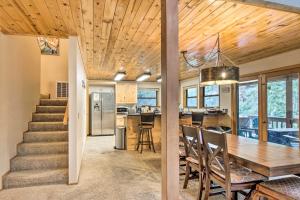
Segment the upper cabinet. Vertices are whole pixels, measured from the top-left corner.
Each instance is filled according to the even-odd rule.
[[[135,83],[117,83],[116,86],[116,103],[129,104],[136,104],[137,102],[137,84]]]

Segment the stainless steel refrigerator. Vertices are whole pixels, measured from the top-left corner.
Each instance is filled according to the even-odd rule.
[[[90,135],[96,136],[97,135],[114,135],[115,133],[115,100],[114,89],[112,90],[107,89],[100,92],[94,92],[90,94]]]

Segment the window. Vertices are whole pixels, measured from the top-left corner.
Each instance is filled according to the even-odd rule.
[[[268,122],[267,126],[268,130],[268,141],[271,142],[289,146],[294,147],[299,147],[299,130],[298,126],[299,118],[299,91],[298,74],[287,74],[289,75],[277,76],[268,78],[267,83],[267,116]]]
[[[198,100],[198,92],[197,87],[190,87],[192,88],[187,88],[185,91],[185,107],[192,108],[197,108],[198,102],[197,104]]]
[[[238,112],[238,134],[239,136],[248,137],[254,139],[258,139],[258,125],[259,127],[258,120],[258,91],[259,93],[258,86],[258,81],[256,78],[255,80],[251,80],[242,82],[239,83],[238,88],[238,107],[239,105]]]
[[[209,86],[205,86],[204,89],[204,107],[219,107],[219,86],[217,85],[211,85]]]
[[[274,72],[268,72],[255,76],[244,78],[245,81],[240,81],[238,85],[237,92],[238,96],[237,100],[238,122],[238,135],[255,139],[264,140],[274,143],[299,148],[299,77],[297,72],[291,73],[290,69],[272,73]]]
[[[158,106],[158,89],[144,88],[140,88],[142,89],[138,89],[138,103],[137,101],[138,106]]]
[[[42,37],[38,37],[38,43],[41,50],[41,54],[46,55],[59,55],[59,39],[57,38],[50,38]]]

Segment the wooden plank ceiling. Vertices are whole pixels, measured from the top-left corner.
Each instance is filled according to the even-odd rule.
[[[43,35],[59,37],[67,37],[71,35],[78,35],[81,50],[89,79],[102,79],[111,80],[116,72],[121,69],[127,71],[127,80],[135,80],[137,76],[145,71],[151,71],[153,81],[160,72],[160,0],[0,0],[0,27],[2,32],[6,34],[31,35]],[[189,54],[199,58],[205,56],[215,44],[216,35],[219,31],[221,35],[221,47],[225,54],[238,64],[244,63],[300,47],[300,14],[279,11],[221,0],[179,0],[179,42],[180,50],[188,50]],[[186,66],[181,55],[181,79],[198,76],[198,69],[191,69]]]

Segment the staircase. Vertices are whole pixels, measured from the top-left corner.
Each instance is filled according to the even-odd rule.
[[[40,185],[66,183],[68,182],[68,126],[63,124],[64,115],[67,104],[67,100],[53,99],[41,99],[40,104],[36,107],[36,111],[32,116],[32,122],[29,122],[28,127],[28,131],[24,133],[24,138],[22,143],[18,144],[17,149],[17,156],[10,160],[10,172],[3,177],[3,188],[9,188],[22,187]]]

